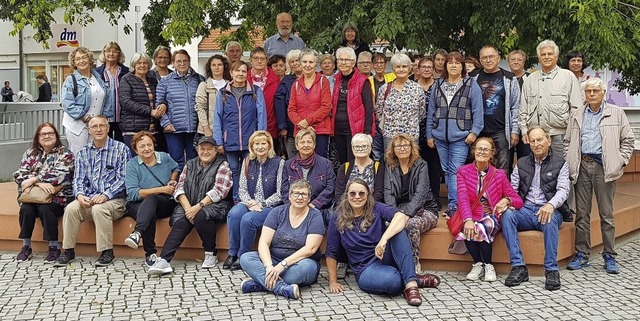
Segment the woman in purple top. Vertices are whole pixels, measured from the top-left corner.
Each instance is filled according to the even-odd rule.
[[[386,294],[394,295],[403,292],[409,305],[418,306],[423,302],[418,288],[430,287],[435,288],[440,284],[440,280],[437,276],[428,274],[422,275],[415,273],[410,242],[404,228],[408,220],[408,216],[394,208],[374,200],[368,185],[364,180],[356,178],[347,184],[347,195],[338,207],[337,214],[332,219],[328,228],[326,259],[329,274],[330,292],[338,293],[344,290],[341,284],[337,280],[337,259],[341,251],[345,252],[349,264],[354,271],[359,288],[367,293]]]
[[[291,186],[289,194],[289,204],[276,207],[268,214],[263,226],[257,252],[247,252],[240,257],[241,268],[252,278],[242,282],[241,289],[243,293],[258,292],[270,292],[292,299],[300,298],[299,286],[306,286],[315,283],[319,274],[321,253],[319,249],[325,230],[323,219],[320,211],[309,206],[311,194],[311,186],[306,180],[297,180]]]

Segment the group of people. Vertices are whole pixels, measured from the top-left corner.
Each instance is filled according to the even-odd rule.
[[[54,196],[49,204],[22,203],[20,213],[21,235],[25,243],[16,261],[27,261],[31,256],[30,239],[37,216],[41,218],[50,247],[45,261],[63,267],[75,259],[76,236],[81,222],[92,219],[96,225],[96,247],[101,254],[95,265],[102,266],[113,263],[113,221],[127,214],[136,219],[136,226],[124,243],[135,249],[142,242],[149,274],[160,275],[173,272],[170,261],[194,226],[204,246],[203,269],[217,265],[216,223],[227,222],[230,249],[222,267],[226,270],[243,270],[252,278],[242,282],[242,292],[270,291],[293,299],[300,296],[299,287],[315,283],[320,269],[320,244],[326,233],[330,292],[340,292],[347,265],[353,270],[359,287],[368,293],[404,294],[409,305],[421,305],[419,288],[439,286],[439,277],[422,273],[419,256],[421,235],[437,225],[441,171],[448,189],[447,219],[460,218],[463,226],[454,233],[475,261],[467,279],[496,281],[490,245],[501,228],[510,252],[512,268],[504,283],[511,287],[529,279],[516,232],[533,229],[544,231],[546,289],[560,289],[557,259],[558,230],[562,222],[574,220],[566,202],[573,188],[576,196],[576,256],[568,268],[577,269],[588,265],[590,200],[595,188],[605,242],[606,272],[617,273],[612,203],[615,184],[633,151],[633,136],[623,110],[604,101],[606,88],[600,79],[585,80],[582,92],[576,75],[557,66],[559,50],[553,41],[545,40],[536,49],[542,69],[529,75],[524,72],[525,53],[516,50],[508,55],[512,72],[498,68],[501,56],[496,47],[487,44],[478,52],[482,69],[469,76],[462,53],[439,50],[431,57],[410,57],[400,52],[390,58],[392,73],[386,73],[386,55],[369,51],[352,22],[344,26],[344,44],[332,55],[319,55],[291,32],[293,20],[287,12],[276,16],[277,34],[266,40],[265,47],[252,49],[248,64],[240,59],[243,52],[235,42],[228,43],[225,56],[215,54],[206,62],[205,77],[194,71],[187,51],[158,47],[152,57],[136,52],[128,69],[118,43],[108,42],[99,58],[104,64],[95,69],[93,54],[82,46],[69,53],[69,63],[75,69],[63,86],[64,123],[70,148],[63,147],[57,130],[50,122],[40,125],[15,177],[20,194],[37,187]],[[155,242],[156,219],[169,217],[172,228],[158,257]],[[62,216],[65,230],[61,253],[57,235],[57,218]],[[258,252],[251,251],[259,231]],[[514,168],[513,148],[519,158]]]

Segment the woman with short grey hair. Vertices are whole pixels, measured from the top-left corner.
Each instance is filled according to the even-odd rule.
[[[166,111],[166,107],[155,108],[155,101],[156,87],[158,83],[157,79],[148,73],[152,60],[145,52],[138,52],[133,55],[130,64],[132,72],[125,74],[120,82],[118,93],[121,106],[120,128],[122,132],[125,144],[134,152],[131,145],[131,141],[135,133],[141,131],[148,131],[153,134],[157,144],[156,150],[166,151],[166,144],[163,136],[157,135],[161,130],[158,120],[163,116]]]

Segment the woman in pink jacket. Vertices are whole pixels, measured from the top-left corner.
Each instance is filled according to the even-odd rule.
[[[306,49],[300,53],[299,60],[303,70],[303,75],[292,85],[288,110],[288,114],[289,118],[294,125],[294,136],[302,129],[309,129],[314,131],[316,135],[316,145],[315,152],[321,156],[327,158],[329,138],[333,133],[333,128],[330,116],[331,110],[331,100],[330,85],[327,79],[320,73],[316,72],[318,55],[314,50]]]
[[[466,246],[474,261],[471,272],[465,278],[469,280],[478,280],[484,273],[484,280],[491,282],[496,280],[496,274],[492,262],[492,243],[499,228],[499,220],[501,215],[512,206],[518,209],[523,206],[523,201],[512,187],[503,170],[496,169],[491,163],[495,154],[495,146],[491,138],[482,137],[477,139],[472,148],[475,160],[472,164],[462,166],[457,173],[458,201],[458,209],[464,224],[463,230],[457,235],[456,240],[464,240]],[[483,195],[478,195],[483,189],[485,184]],[[480,196],[479,202],[475,200]]]

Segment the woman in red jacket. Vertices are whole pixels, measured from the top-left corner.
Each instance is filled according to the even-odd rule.
[[[334,139],[339,163],[343,163],[354,160],[354,156],[352,152],[351,141],[352,137],[357,134],[362,133],[375,136],[375,128],[373,114],[374,106],[373,95],[369,79],[363,75],[355,68],[356,57],[353,49],[348,47],[340,47],[336,53],[339,72],[334,75],[335,81],[333,91],[333,119]]]
[[[280,79],[272,69],[267,66],[267,55],[265,51],[262,47],[257,47],[251,51],[250,55],[251,67],[248,72],[247,78],[250,83],[259,87],[263,91],[266,109],[267,123],[267,130],[275,140],[278,134],[277,122],[275,112],[274,103],[276,90],[280,84]]]
[[[492,262],[492,242],[499,229],[499,219],[502,214],[511,207],[518,209],[523,206],[523,201],[512,187],[503,170],[496,169],[491,163],[495,154],[495,145],[491,138],[483,137],[477,139],[471,150],[475,158],[474,163],[461,166],[457,174],[458,200],[459,214],[464,222],[464,229],[457,235],[456,239],[465,242],[466,246],[474,261],[471,272],[465,278],[469,280],[478,280],[484,273],[484,280],[491,282],[496,280],[496,274]],[[478,193],[483,190],[484,184],[488,184],[484,191],[477,202]]]
[[[318,55],[314,50],[306,49],[301,52],[299,58],[303,71],[303,75],[292,85],[288,113],[289,118],[294,125],[294,136],[302,129],[309,129],[314,131],[316,135],[316,145],[315,152],[322,157],[327,157],[328,149],[329,136],[333,134],[333,128],[330,115],[331,109],[331,100],[330,85],[327,79],[323,77],[321,73],[316,72]]]

